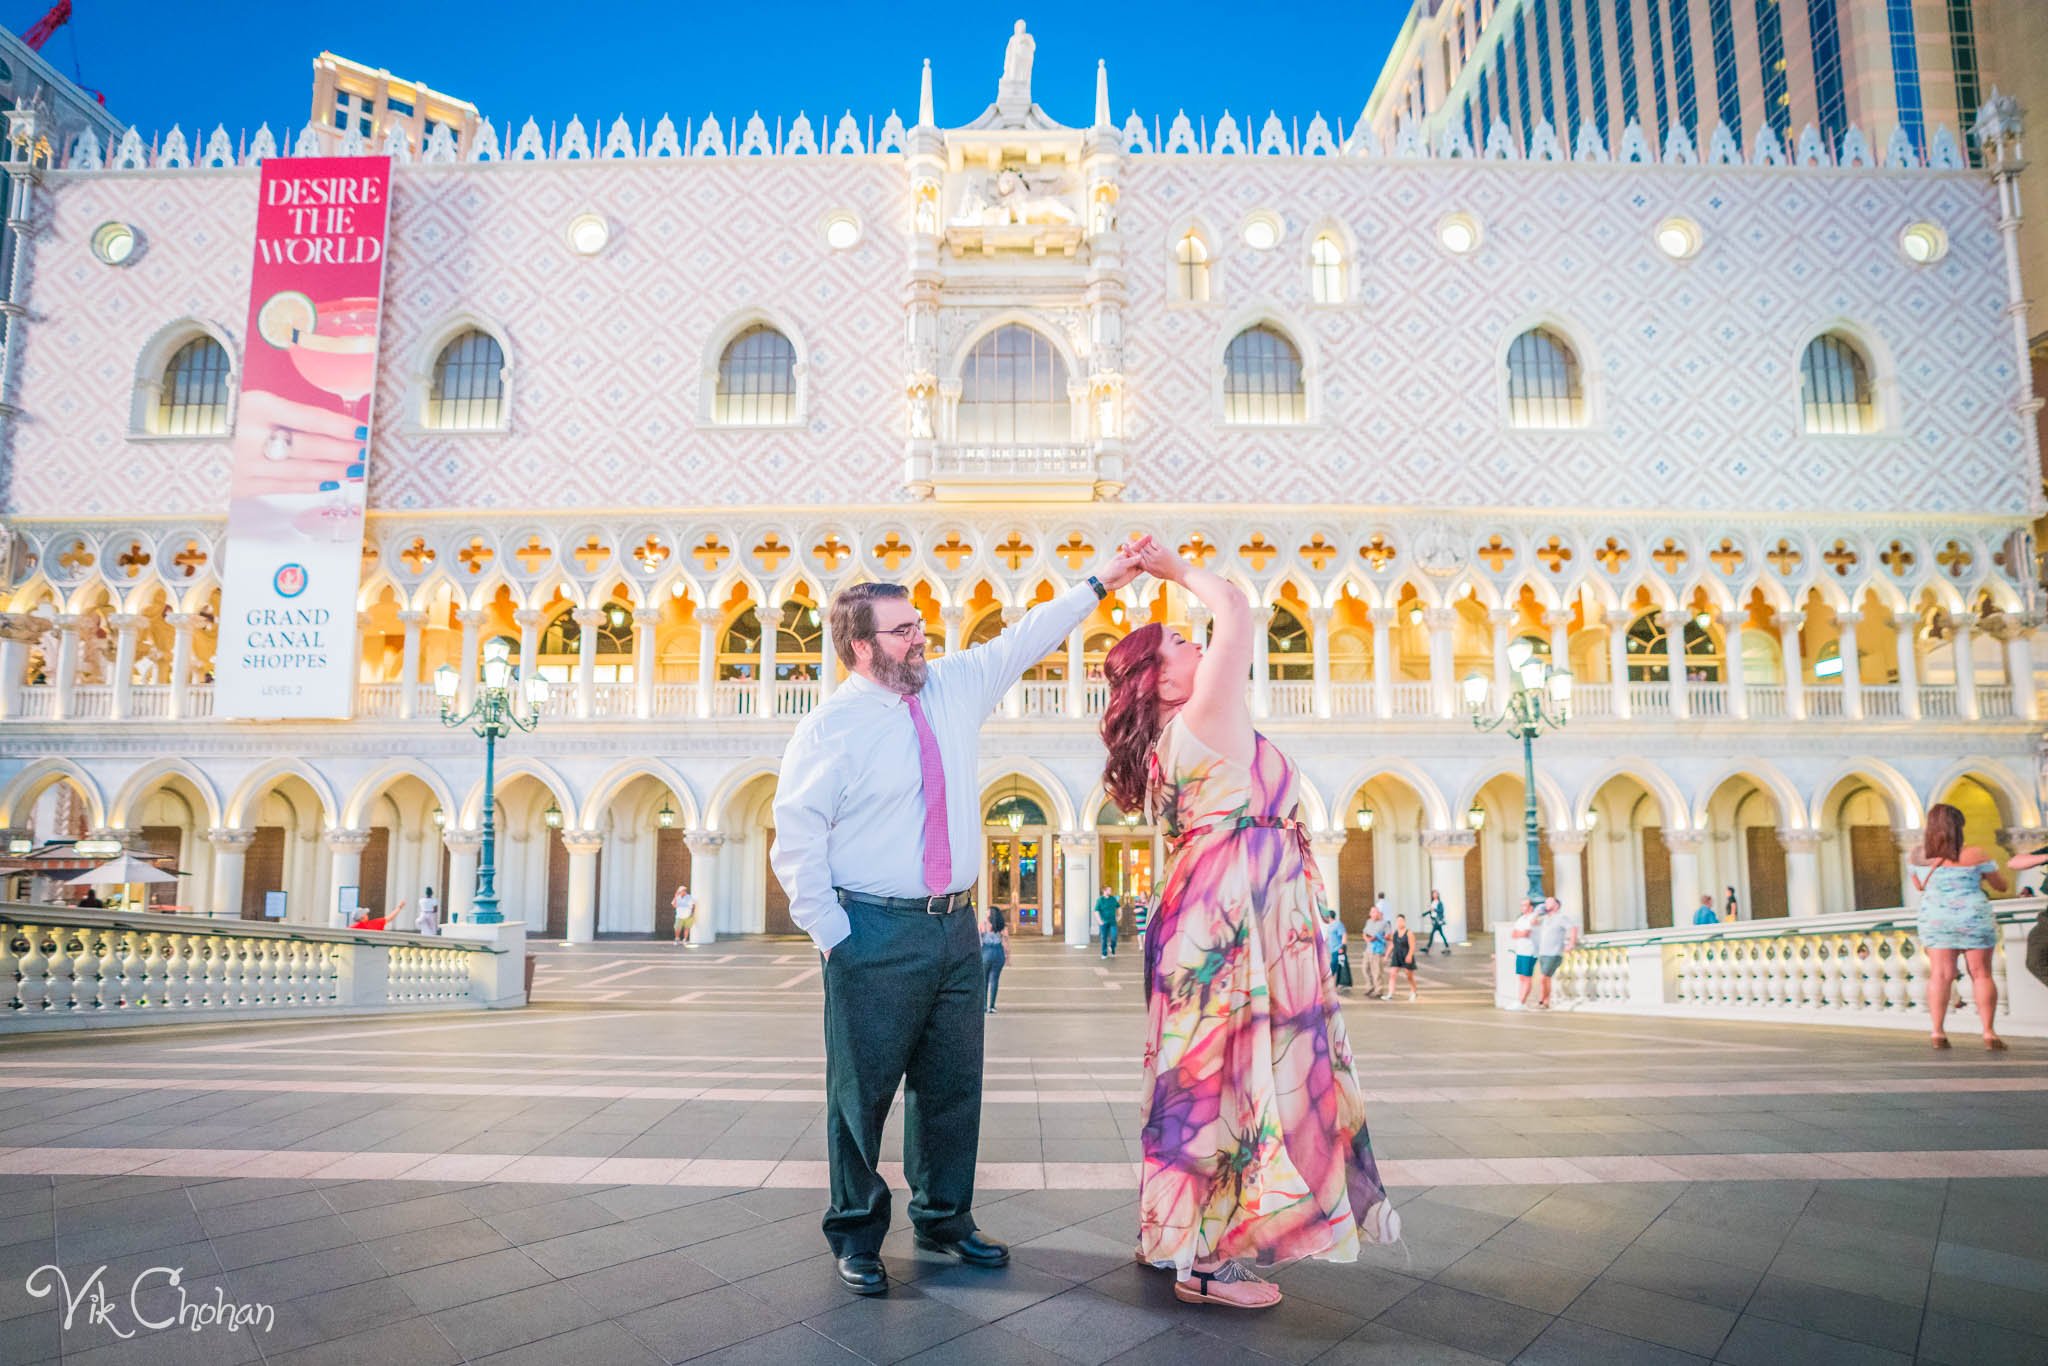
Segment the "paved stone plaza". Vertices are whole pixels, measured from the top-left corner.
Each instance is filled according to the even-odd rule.
[[[1283,1270],[1287,1302],[1264,1316],[1178,1305],[1163,1274],[1133,1266],[1137,1064],[1142,1023],[1136,952],[1112,960],[1033,940],[1012,960],[990,1038],[979,1211],[985,1230],[1014,1244],[1013,1265],[993,1274],[922,1259],[897,1232],[887,1299],[858,1301],[838,1286],[818,1228],[824,1186],[818,968],[805,944],[746,940],[697,951],[627,940],[541,950],[536,1006],[520,1013],[134,1031],[8,1041],[0,1064],[0,1362],[654,1363],[663,1361],[1204,1362],[2040,1362],[2048,1359],[2048,1047],[2022,1040],[2003,1058],[1967,1046],[1937,1057],[1913,1034],[1502,1013],[1486,1005],[1482,951],[1424,965],[1421,1004],[1355,1001],[1348,1011],[1386,1175],[1405,1212],[1406,1247],[1369,1250],[1363,1264]],[[102,1264],[112,1311],[97,1326],[25,1291],[43,1263],[60,1266],[74,1295]],[[271,1308],[269,1332],[145,1328],[218,1293],[228,1303]],[[138,1272],[181,1267],[182,1287],[147,1277],[129,1305]]]

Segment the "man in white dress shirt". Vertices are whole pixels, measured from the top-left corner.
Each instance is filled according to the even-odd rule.
[[[889,1283],[879,1253],[890,1222],[890,1191],[877,1172],[883,1129],[899,1084],[906,1092],[904,1164],[917,1245],[978,1266],[1003,1266],[1009,1249],[978,1234],[972,1211],[983,1071],[983,978],[973,894],[983,850],[978,785],[980,728],[1023,671],[1060,646],[1106,596],[1137,576],[1137,556],[1126,546],[1085,582],[1031,611],[992,642],[925,664],[925,622],[900,584],[862,583],[835,595],[829,610],[835,648],[851,677],[799,723],[784,756],[775,803],[774,871],[788,893],[790,915],[822,951],[830,1204],[822,1224],[842,1281],[858,1295],[884,1294]]]

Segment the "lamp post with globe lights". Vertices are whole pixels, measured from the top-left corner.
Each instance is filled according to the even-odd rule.
[[[1521,741],[1524,760],[1525,796],[1524,822],[1527,895],[1537,905],[1544,899],[1537,794],[1534,781],[1533,740],[1543,730],[1560,728],[1569,723],[1572,677],[1568,670],[1554,668],[1537,658],[1529,641],[1517,640],[1508,646],[1510,681],[1507,697],[1496,702],[1500,709],[1490,715],[1492,684],[1482,673],[1474,672],[1463,681],[1464,696],[1474,726],[1481,730],[1505,729],[1510,737]]]
[[[469,726],[486,744],[480,853],[471,921],[478,924],[502,924],[495,884],[495,744],[516,729],[525,733],[535,731],[549,699],[549,681],[537,675],[521,680],[518,669],[510,662],[510,647],[506,641],[493,639],[483,647],[482,685],[468,710],[457,710],[460,675],[454,667],[446,664],[435,671],[434,682],[443,724],[452,727]]]

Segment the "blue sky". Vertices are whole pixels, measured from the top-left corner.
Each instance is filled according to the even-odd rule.
[[[310,62],[324,48],[472,101],[494,120],[627,118],[745,117],[758,107],[768,121],[853,109],[863,124],[894,108],[913,121],[921,60],[932,59],[940,123],[967,122],[992,100],[1012,21],[1025,18],[1037,42],[1033,93],[1053,117],[1070,125],[1090,120],[1096,58],[1108,59],[1114,112],[1119,122],[1134,108],[1168,122],[1177,108],[1213,119],[1223,110],[1306,120],[1317,110],[1351,127],[1409,7],[1407,0],[1357,0],[1337,6],[1135,2],[1118,5],[856,6],[792,0],[774,4],[531,3],[513,0],[492,4],[257,3],[252,0],[75,0],[75,18],[42,50],[56,67],[105,92],[110,110],[146,132],[304,124],[310,112]],[[40,17],[50,0],[3,0],[0,18],[18,34]]]

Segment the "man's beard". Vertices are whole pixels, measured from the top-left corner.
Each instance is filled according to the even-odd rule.
[[[872,667],[875,682],[904,696],[920,692],[926,681],[927,665],[923,653],[919,651],[897,660],[880,653],[875,657]]]

